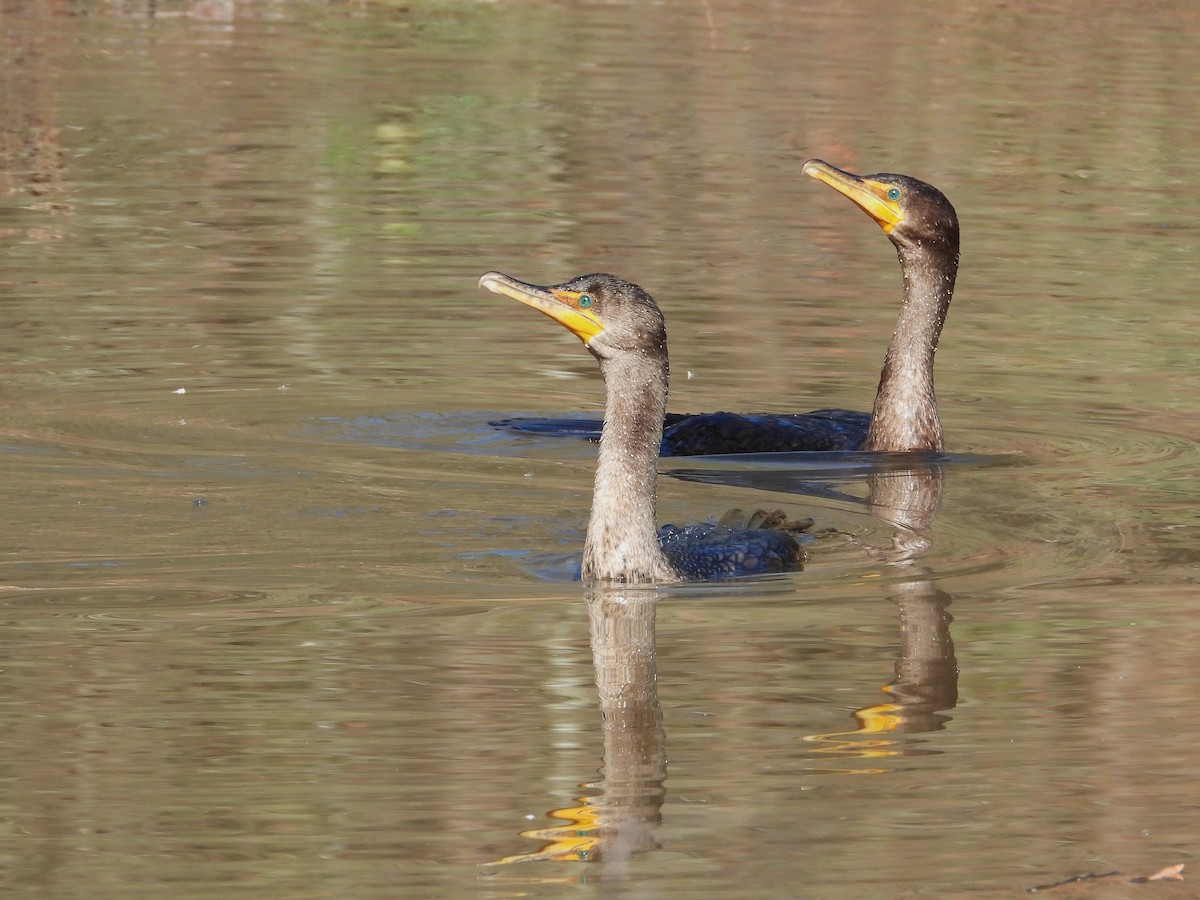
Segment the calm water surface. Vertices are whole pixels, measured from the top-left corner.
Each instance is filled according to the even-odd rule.
[[[0,3],[0,509],[0,617],[6,648],[0,704],[3,886],[14,897],[562,896],[805,897],[1007,896],[1084,871],[1145,875],[1197,854],[1196,620],[1200,245],[1193,200],[1200,164],[1193,4],[1117,4],[1047,12],[1017,4],[922,10],[882,4],[671,2],[656,4],[141,2]],[[486,423],[502,413],[596,411],[603,391],[592,359],[561,328],[474,285],[489,268],[544,282],[607,269],[646,285],[669,318],[675,410],[868,408],[900,292],[894,250],[862,213],[798,171],[809,155],[858,171],[906,171],[944,188],[964,224],[963,272],[938,359],[939,394],[952,458],[935,468],[873,468],[851,460],[664,460],[660,507],[666,521],[696,521],[735,506],[774,506],[818,520],[807,571],[768,581],[587,597],[569,577],[583,538],[593,447],[496,433]],[[1188,897],[1188,883],[1133,886],[1114,878],[1090,896]]]

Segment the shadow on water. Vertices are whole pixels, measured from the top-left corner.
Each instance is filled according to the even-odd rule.
[[[429,413],[398,413],[347,417],[331,416],[310,420],[301,431],[302,437],[371,446],[421,451],[446,451],[504,457],[520,457],[588,458],[595,455],[595,444],[587,440],[549,440],[543,435],[493,427],[492,421],[507,414],[481,412],[447,414]]]
[[[1104,418],[1073,435],[1048,439],[1013,427],[976,434],[975,445],[1000,451],[890,454],[856,451],[696,456],[661,460],[662,521],[711,521],[711,516],[733,506],[796,505],[790,515],[815,518],[820,551],[812,551],[804,582],[875,577],[870,571],[879,561],[861,552],[856,536],[876,544],[879,517],[867,496],[870,484],[880,485],[934,467],[950,478],[957,500],[938,522],[938,547],[925,562],[944,579],[952,575],[976,578],[975,587],[1031,579],[1047,582],[1078,572],[1083,558],[1090,572],[1106,572],[1127,543],[1117,510],[1095,500],[1089,468],[1099,454],[1118,460],[1108,471],[1144,486],[1149,475],[1190,470],[1200,458],[1196,443],[1167,430],[1118,431]],[[546,584],[576,581],[586,513],[583,498],[592,477],[575,465],[595,458],[596,445],[590,441],[496,430],[494,412],[322,417],[305,421],[296,436],[306,448],[316,441],[433,455],[449,479],[484,456],[500,463],[505,480],[498,512],[481,508],[480,515],[496,528],[459,556],[474,571],[491,574],[498,567],[518,578],[531,575]],[[546,510],[535,524],[551,541],[518,534],[534,526],[519,515],[531,502]],[[1067,490],[1087,499],[1083,504],[1063,501]],[[515,482],[505,464],[522,467]],[[765,493],[762,497],[746,497],[746,488]]]
[[[689,466],[665,468],[662,473],[679,480],[810,496],[871,506],[871,502],[837,489],[830,484],[868,481],[879,492],[887,481],[919,476],[923,472],[963,467],[984,468],[1025,465],[1029,461],[1021,454],[997,454],[991,455],[936,453],[877,453],[861,451],[764,453],[689,457]]]
[[[664,822],[663,808],[667,797],[667,738],[659,695],[655,625],[660,593],[654,589],[610,589],[590,591],[587,601],[597,697],[602,720],[603,750],[598,780],[582,782],[574,805],[547,812],[557,824],[519,832],[520,837],[543,842],[538,849],[509,855],[481,869],[494,876],[502,865],[532,862],[604,863],[601,879],[619,881],[632,877],[627,863],[636,855],[661,849],[656,833]],[[887,699],[853,710],[854,727],[844,732],[805,734],[806,775],[887,774],[886,760],[941,752],[898,737],[944,730],[958,701],[958,666],[951,631],[951,594],[941,589],[920,557],[932,547],[928,533],[942,501],[943,462],[926,460],[903,471],[872,471],[868,476],[868,508],[891,532],[890,545],[869,550],[890,570],[892,586],[886,593],[899,609],[900,637],[894,676],[882,689]]]
[[[708,455],[660,459],[660,472],[678,482],[711,485],[740,491],[748,488],[777,495],[775,499],[752,500],[730,493],[729,505],[796,502],[799,497],[829,507],[822,513],[806,507],[799,515],[817,518],[814,535],[857,530],[854,519],[877,511],[863,494],[865,485],[897,481],[933,468],[958,475],[995,470],[1018,470],[1039,464],[1041,453],[878,453],[859,451],[816,451],[809,452]],[[305,440],[343,442],[362,446],[441,454],[444,458],[485,456],[505,460],[565,463],[595,459],[595,442],[567,437],[557,431],[551,436],[494,428],[497,413],[466,412],[446,414],[422,413],[320,418],[307,421],[299,435]],[[577,581],[579,572],[578,546],[582,543],[583,518],[567,516],[554,528],[557,546],[532,549],[509,546],[473,548],[462,556],[473,563],[500,558],[517,562],[524,572],[550,584]],[[953,556],[975,569],[986,556],[989,566],[1001,564],[1006,556],[1002,543],[980,551],[980,544],[992,540],[985,530],[956,521]],[[683,514],[688,522],[697,514],[703,520],[719,509],[706,503],[694,514]],[[939,571],[953,563],[945,555],[950,545],[940,547]],[[582,483],[574,476],[561,483],[570,490]]]
[[[687,466],[671,466],[678,457],[665,457],[660,463],[661,473],[680,480],[829,498],[859,503],[861,499],[831,488],[829,482],[850,482],[881,475],[897,475],[916,466],[991,468],[1029,464],[1029,458],[1019,453],[985,454],[953,453],[880,453],[861,451],[808,451],[790,452],[698,455],[686,457]],[[577,435],[563,431],[560,424],[575,420],[571,414],[548,420],[559,424],[551,434],[494,427],[515,415],[479,412],[452,414],[421,413],[322,418],[309,423],[303,432],[304,437],[407,450],[444,451],[513,458],[592,458],[596,451],[587,429],[595,421],[580,413],[578,419],[586,428]]]

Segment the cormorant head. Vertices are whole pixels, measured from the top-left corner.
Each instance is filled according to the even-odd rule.
[[[605,273],[579,276],[561,284],[542,286],[523,282],[498,272],[489,272],[480,279],[480,286],[515,299],[544,313],[575,334],[598,359],[604,360],[623,353],[636,352],[651,356],[666,356],[665,326],[662,314],[653,300],[640,286]]]
[[[817,159],[805,161],[802,171],[830,186],[853,201],[877,222],[898,248],[921,249],[957,255],[959,247],[959,225],[954,207],[941,191],[931,185],[906,175],[883,173],[860,176],[837,168]]]

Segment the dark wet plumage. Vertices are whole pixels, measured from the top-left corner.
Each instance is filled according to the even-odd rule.
[[[786,571],[796,567],[798,545],[793,535],[812,527],[813,519],[788,520],[781,510],[767,514],[760,510],[748,515],[736,509],[725,513],[720,522],[679,527],[668,524],[659,528],[658,537],[664,553],[674,567],[687,575],[688,580],[718,580],[751,573]]]
[[[871,414],[829,408],[804,414],[742,414],[727,412],[690,415],[669,413],[665,416],[660,455],[665,457],[758,452],[819,451],[847,451],[860,449],[868,430]],[[598,441],[603,425],[601,418],[510,418],[492,421],[493,426],[531,434],[544,434]]]

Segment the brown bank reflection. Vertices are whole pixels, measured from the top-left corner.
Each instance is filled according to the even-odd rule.
[[[0,238],[18,238],[35,242],[63,239],[67,233],[61,217],[73,214],[71,190],[66,178],[67,151],[63,144],[59,116],[58,76],[49,47],[57,38],[39,32],[35,24],[0,7],[0,56],[5,62],[0,68],[0,94],[4,99],[0,114],[0,197],[16,198],[15,203],[5,205],[0,226]]]
[[[940,589],[920,557],[930,548],[929,529],[940,507],[943,482],[942,467],[933,463],[912,469],[874,472],[868,477],[867,505],[872,515],[894,528],[890,547],[873,551],[889,568],[889,598],[898,606],[900,618],[900,650],[893,679],[882,688],[888,699],[856,710],[853,715],[858,726],[846,732],[810,736],[805,739],[822,745],[812,752],[841,758],[872,759],[936,752],[894,739],[893,735],[925,733],[943,728],[957,702],[958,671],[951,631],[950,594]],[[861,773],[883,770],[855,768],[846,770]]]
[[[554,861],[624,863],[637,853],[658,847],[653,834],[662,822],[661,809],[665,794],[666,760],[665,735],[657,692],[655,629],[657,593],[652,589],[622,591],[609,589],[592,592],[587,598],[592,650],[604,741],[603,762],[598,780],[580,785],[586,793],[577,798],[578,805],[548,813],[562,824],[521,832],[521,836],[545,842],[539,850],[503,858],[500,862]]]

